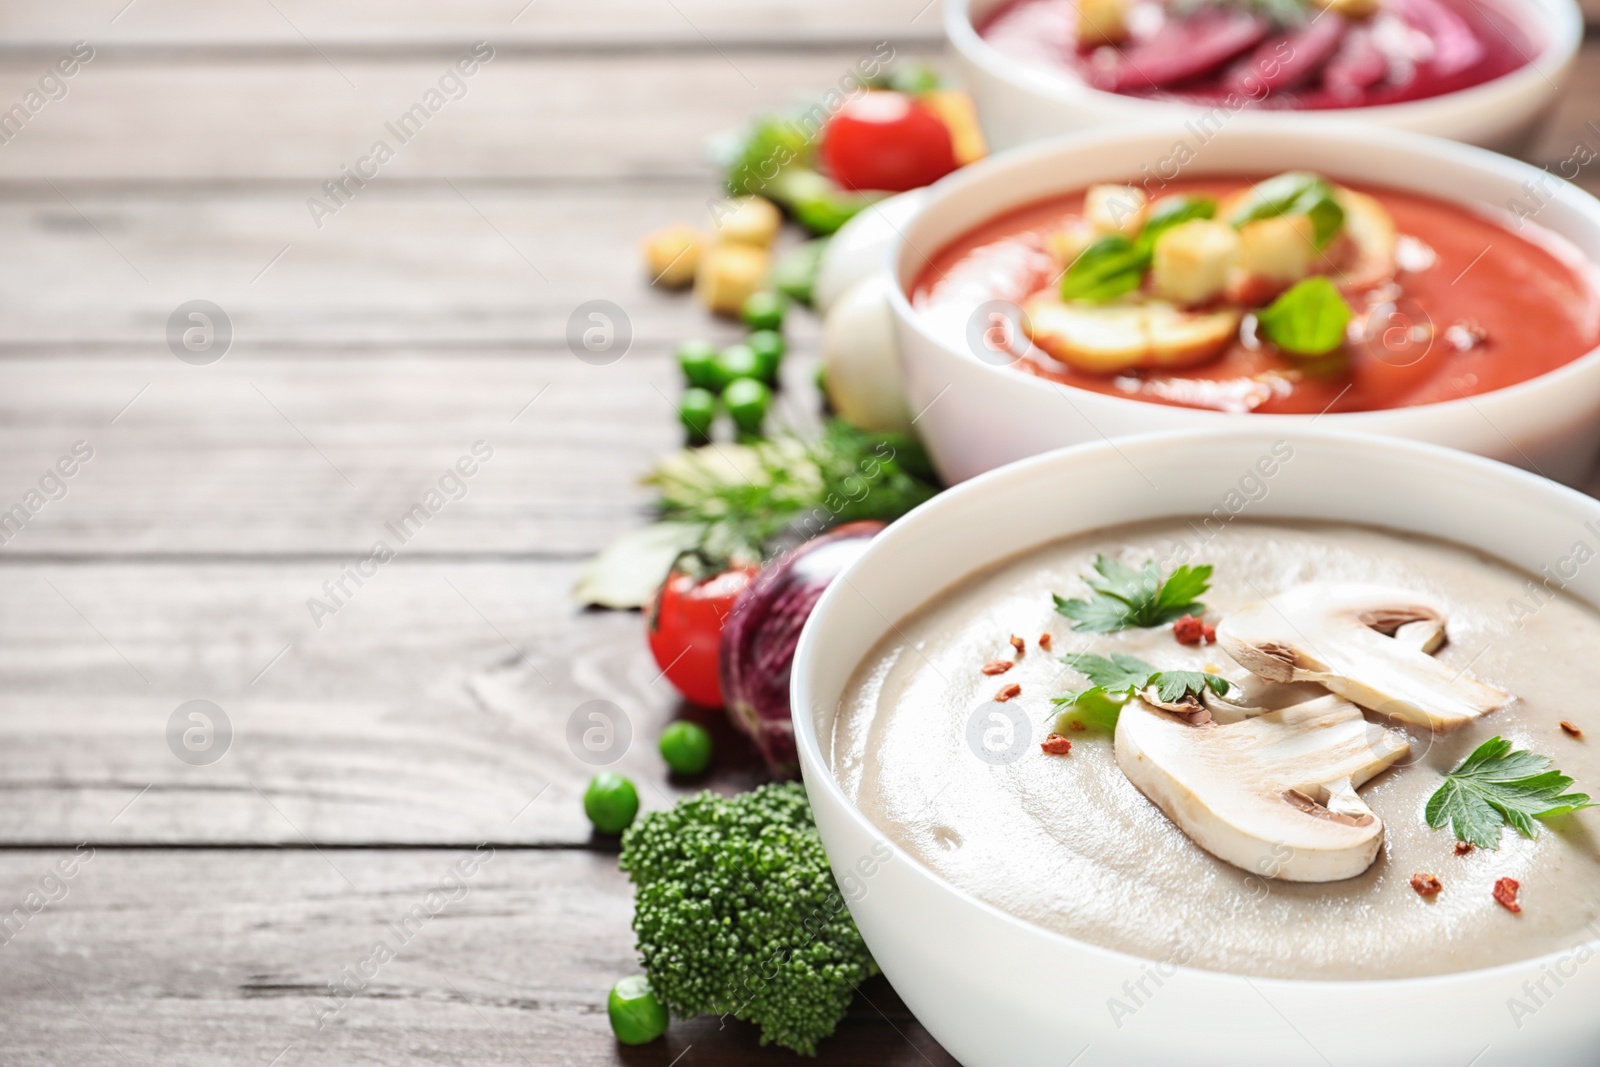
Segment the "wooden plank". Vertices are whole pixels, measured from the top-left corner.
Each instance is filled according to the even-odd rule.
[[[710,175],[703,144],[707,136],[742,126],[752,115],[818,97],[876,56],[909,54],[913,46],[864,43],[795,54],[725,48],[702,53],[498,55],[442,97],[440,77],[454,77],[450,56],[416,59],[293,57],[255,64],[204,58],[188,62],[99,57],[77,72],[64,98],[44,105],[0,150],[0,180],[69,183],[129,179],[188,183],[274,180],[290,183],[281,193],[301,214],[298,230],[313,228],[304,203],[347,166],[373,178],[356,203],[374,189],[404,180],[531,179],[577,181]],[[0,63],[0,111],[35,87],[46,60],[31,56]],[[425,104],[430,90],[437,98],[409,128],[397,125],[408,109]],[[372,155],[381,140],[393,155],[386,162]]]
[[[500,47],[554,50],[580,45],[689,47],[766,40],[791,48],[814,41],[867,40],[916,35],[932,42],[940,33],[940,6],[924,0],[782,0],[754,4],[741,0],[677,0],[670,5],[654,0],[463,0],[447,5],[418,0],[375,3],[275,0],[274,5],[218,4],[197,0],[90,0],[69,6],[11,4],[0,12],[1,53],[40,52],[84,38],[109,51],[154,47],[205,51],[279,49],[334,56],[376,51],[435,50],[486,39]]]
[[[674,1023],[667,1037],[648,1046],[625,1050],[612,1039],[603,1005],[606,989],[635,969],[629,887],[608,855],[500,850],[463,868],[471,852],[122,852],[101,848],[62,882],[66,895],[33,916],[5,946],[7,966],[0,968],[0,1038],[9,1064],[71,1063],[78,1067],[126,1067],[130,1063],[285,1065],[537,1064],[667,1066],[683,1055],[694,1065],[794,1064],[794,1053],[758,1044],[752,1027],[711,1017]],[[954,1064],[879,978],[866,983],[839,1031],[820,1050],[825,1062],[852,1067],[943,1067]],[[11,851],[0,857],[0,903],[16,908],[68,852]],[[356,969],[382,939],[395,955],[362,978]],[[355,994],[347,1000],[327,1001],[328,985],[343,980]],[[421,917],[398,925],[419,904]]]
[[[673,360],[659,348],[641,348],[609,367],[584,364],[569,353],[419,354],[369,358],[238,352],[209,367],[187,366],[167,356],[118,359],[38,358],[0,360],[0,521],[15,504],[34,509],[23,525],[13,516],[0,530],[0,560],[86,554],[101,556],[350,557],[364,553],[433,489],[479,440],[492,454],[438,512],[406,549],[412,557],[466,554],[582,558],[643,520],[652,495],[636,481],[653,462],[684,442],[674,406],[683,385]],[[802,424],[814,403],[809,356],[790,355],[774,421]],[[94,454],[59,487],[46,474],[80,442]]]
[[[649,230],[680,221],[707,228],[717,186],[708,179],[674,186],[539,190],[476,187],[372,188],[317,230],[298,195],[240,192],[161,194],[70,193],[70,202],[49,187],[0,199],[0,243],[9,251],[0,264],[0,354],[36,352],[43,345],[70,352],[116,344],[135,354],[167,357],[166,323],[178,304],[201,297],[221,306],[234,324],[234,356],[287,347],[414,352],[432,347],[505,348],[569,356],[565,336],[570,317],[583,302],[604,298],[624,308],[637,346],[665,346],[714,328],[709,316],[689,295],[653,290],[634,249]]]
[[[615,733],[604,758],[635,780],[647,810],[708,784],[745,789],[763,779],[753,755],[722,716],[681,706],[646,651],[639,613],[582,614],[567,601],[576,563],[411,560],[403,550],[359,588],[348,582],[336,602],[321,586],[339,579],[344,561],[134,564],[11,564],[0,568],[0,750],[0,842],[451,844],[484,840],[585,846],[591,838],[579,797],[598,764],[579,757],[592,700],[610,701]],[[682,713],[711,726],[719,750],[714,779],[671,781],[654,745],[663,724]],[[182,760],[167,729],[181,705],[196,698],[214,702],[231,725],[232,741],[190,737],[214,763]],[[337,609],[315,619],[306,602],[314,595]],[[183,712],[179,731],[199,725]]]
[[[667,357],[658,351],[634,354],[613,367],[587,366],[568,354],[533,360],[516,357],[277,360],[241,353],[210,367],[188,367],[171,357],[128,360],[13,360],[0,363],[0,482],[5,488],[4,510],[19,502],[77,441],[95,453],[67,483],[66,497],[46,503],[0,550],[7,558],[69,554],[357,555],[387,533],[480,439],[494,453],[410,546],[414,553],[584,554],[635,523],[648,496],[634,482],[653,457],[682,442],[669,401],[678,387]]]

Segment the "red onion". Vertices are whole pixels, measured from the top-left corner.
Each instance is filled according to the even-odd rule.
[[[801,629],[826,587],[847,566],[861,555],[871,538],[885,526],[881,522],[865,521],[845,524],[768,563],[733,606],[721,638],[720,659],[721,686],[726,707],[735,726],[751,737],[775,777],[794,777],[798,769],[789,697],[792,662]]]

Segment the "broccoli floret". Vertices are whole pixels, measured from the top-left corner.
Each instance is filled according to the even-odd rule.
[[[679,1017],[710,1013],[747,1020],[761,1027],[761,1039],[813,1056],[819,1040],[833,1033],[858,984],[879,972],[849,915],[828,864],[801,784],[789,782],[726,798],[707,792],[683,799],[670,810],[649,814],[623,834],[620,865],[636,885],[634,928],[643,966],[658,997]]]

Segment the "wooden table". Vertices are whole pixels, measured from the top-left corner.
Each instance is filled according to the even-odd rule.
[[[656,809],[676,796],[652,743],[678,706],[645,651],[636,614],[580,612],[567,595],[583,559],[639,520],[647,497],[633,481],[652,457],[677,445],[670,346],[688,335],[732,336],[686,300],[650,291],[633,252],[645,229],[703,216],[716,185],[702,149],[705,136],[830,84],[885,39],[904,57],[939,53],[938,9],[924,0],[474,0],[331,4],[314,0],[85,0],[75,5],[7,4],[0,11],[0,109],[21,102],[81,40],[93,49],[0,147],[0,512],[43,484],[37,513],[0,547],[0,919],[0,1061],[9,1064],[542,1064],[795,1062],[740,1025],[685,1021],[654,1046],[625,1051],[613,1042],[602,1005],[609,984],[633,969],[630,892],[607,843],[591,839],[578,798],[591,769],[567,748],[567,721],[585,700],[613,700],[630,718],[635,742],[620,763]],[[880,979],[868,984],[823,1054],[831,1063],[952,1063]],[[564,340],[570,314],[594,298],[624,307],[634,336],[626,358],[602,367],[579,361]],[[1566,159],[1600,102],[1600,56],[1591,55],[1537,159]],[[493,455],[401,545],[386,532],[481,441]],[[169,344],[169,318],[195,299],[221,308],[233,337],[196,352]],[[387,130],[482,40],[493,48],[402,143]],[[180,760],[191,700],[222,708],[232,737],[190,735],[199,752]],[[721,781],[749,785],[757,771],[725,733]],[[806,381],[815,324],[797,323],[792,381]],[[333,202],[323,187],[356,166],[371,177]],[[378,939],[401,943],[394,959],[366,968]],[[380,138],[396,150],[381,166],[361,162]],[[392,561],[365,563],[380,538],[398,549]]]

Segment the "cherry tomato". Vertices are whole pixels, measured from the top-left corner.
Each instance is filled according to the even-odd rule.
[[[893,91],[871,91],[846,103],[825,128],[821,148],[822,157],[835,182],[848,189],[901,192],[929,184],[958,168],[950,129],[929,107],[913,96]]]
[[[735,601],[756,573],[756,568],[736,568],[702,581],[676,570],[671,573],[646,611],[648,643],[655,660],[669,682],[689,701],[710,708],[723,707],[719,670],[720,641],[723,629]]]

